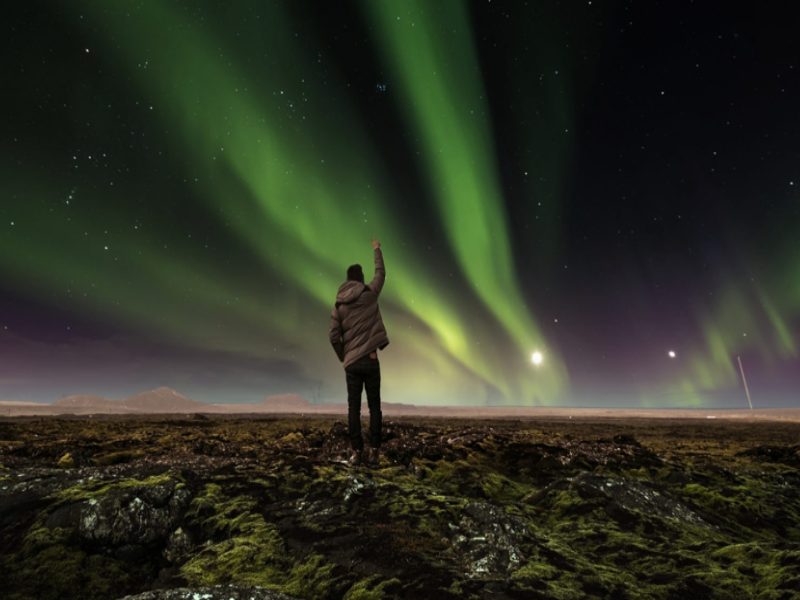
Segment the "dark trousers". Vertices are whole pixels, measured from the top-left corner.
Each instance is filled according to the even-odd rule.
[[[371,446],[376,448],[380,446],[381,440],[382,415],[380,407],[380,368],[378,359],[366,355],[345,368],[348,396],[348,419],[349,435],[353,449],[363,450],[363,443],[361,429],[361,405],[362,389],[366,387],[366,393],[370,416],[369,442]]]

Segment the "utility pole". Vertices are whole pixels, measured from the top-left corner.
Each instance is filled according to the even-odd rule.
[[[742,362],[741,357],[737,355],[737,359],[745,391],[749,407],[752,412],[753,409],[749,390]]]

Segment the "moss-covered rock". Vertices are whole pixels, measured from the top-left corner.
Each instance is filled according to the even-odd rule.
[[[800,426],[789,424],[684,422],[678,429],[668,422],[508,421],[394,419],[385,421],[384,461],[376,468],[342,465],[350,445],[342,419],[144,418],[0,421],[0,570],[4,574],[3,595],[12,598],[108,598],[137,593],[139,600],[188,597],[253,598],[442,598],[792,598],[800,584],[800,475],[793,463]],[[68,453],[74,464],[57,464]]]
[[[277,527],[266,520],[258,510],[258,500],[248,496],[227,496],[218,483],[209,483],[193,500],[187,514],[187,525],[207,538],[193,556],[180,567],[180,575],[191,585],[209,585],[232,583],[241,586],[258,586],[306,598],[327,598],[344,585],[334,573],[334,565],[326,563],[323,556],[316,554],[292,558]]]
[[[99,465],[109,465],[120,464],[130,462],[143,457],[148,453],[143,449],[135,449],[131,450],[120,450],[97,455],[93,459],[94,464]]]
[[[37,521],[28,531],[22,542],[22,546],[14,554],[3,556],[0,565],[4,573],[4,597],[10,600],[26,600],[33,598],[44,600],[70,597],[107,598],[130,589],[152,575],[146,572],[148,568],[141,563],[130,563],[99,553],[94,553],[75,544],[73,531],[63,528],[50,528]]]
[[[68,468],[75,466],[75,462],[73,457],[71,453],[66,452],[58,459],[57,463],[59,467]]]
[[[368,577],[353,584],[344,595],[343,600],[383,600],[387,592],[393,588],[397,588],[401,581],[396,578],[382,580],[378,575]]]
[[[147,591],[139,594],[125,596],[119,600],[297,600],[285,594],[256,586],[238,586],[230,584],[226,585],[191,587],[179,587]]]

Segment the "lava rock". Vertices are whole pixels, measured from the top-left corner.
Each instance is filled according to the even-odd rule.
[[[527,535],[527,527],[523,521],[507,513],[500,507],[481,501],[474,501],[465,506],[463,516],[458,524],[450,524],[453,546],[465,556],[467,577],[480,577],[504,575],[518,568],[524,559],[521,546]]]
[[[703,524],[704,520],[686,505],[650,484],[627,478],[602,476],[584,472],[575,477],[570,484],[583,500],[600,500],[608,515],[623,525],[629,525],[645,515],[653,515],[685,523]]]
[[[779,463],[791,466],[800,467],[800,445],[787,447],[785,446],[778,446],[762,445],[737,453],[737,456],[746,457],[750,457],[767,462]]]
[[[188,587],[153,590],[134,595],[124,596],[118,600],[296,600],[296,598],[285,594],[257,586],[251,587],[245,587],[230,585],[219,585],[206,587]]]
[[[187,488],[178,486],[177,480],[169,480],[160,484],[112,488],[105,494],[60,506],[50,514],[45,525],[50,528],[61,527],[74,529],[81,541],[110,546],[142,545],[165,539],[176,527],[189,503],[191,494]]]
[[[189,556],[194,547],[191,537],[183,528],[179,527],[171,533],[167,539],[165,547],[162,554],[167,561],[174,563],[180,562],[184,558]]]

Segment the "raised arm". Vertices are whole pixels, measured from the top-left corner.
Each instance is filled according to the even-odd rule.
[[[371,290],[377,295],[379,295],[384,285],[385,279],[385,268],[379,240],[373,240],[372,244],[374,251],[374,276],[372,280],[368,285]]]

